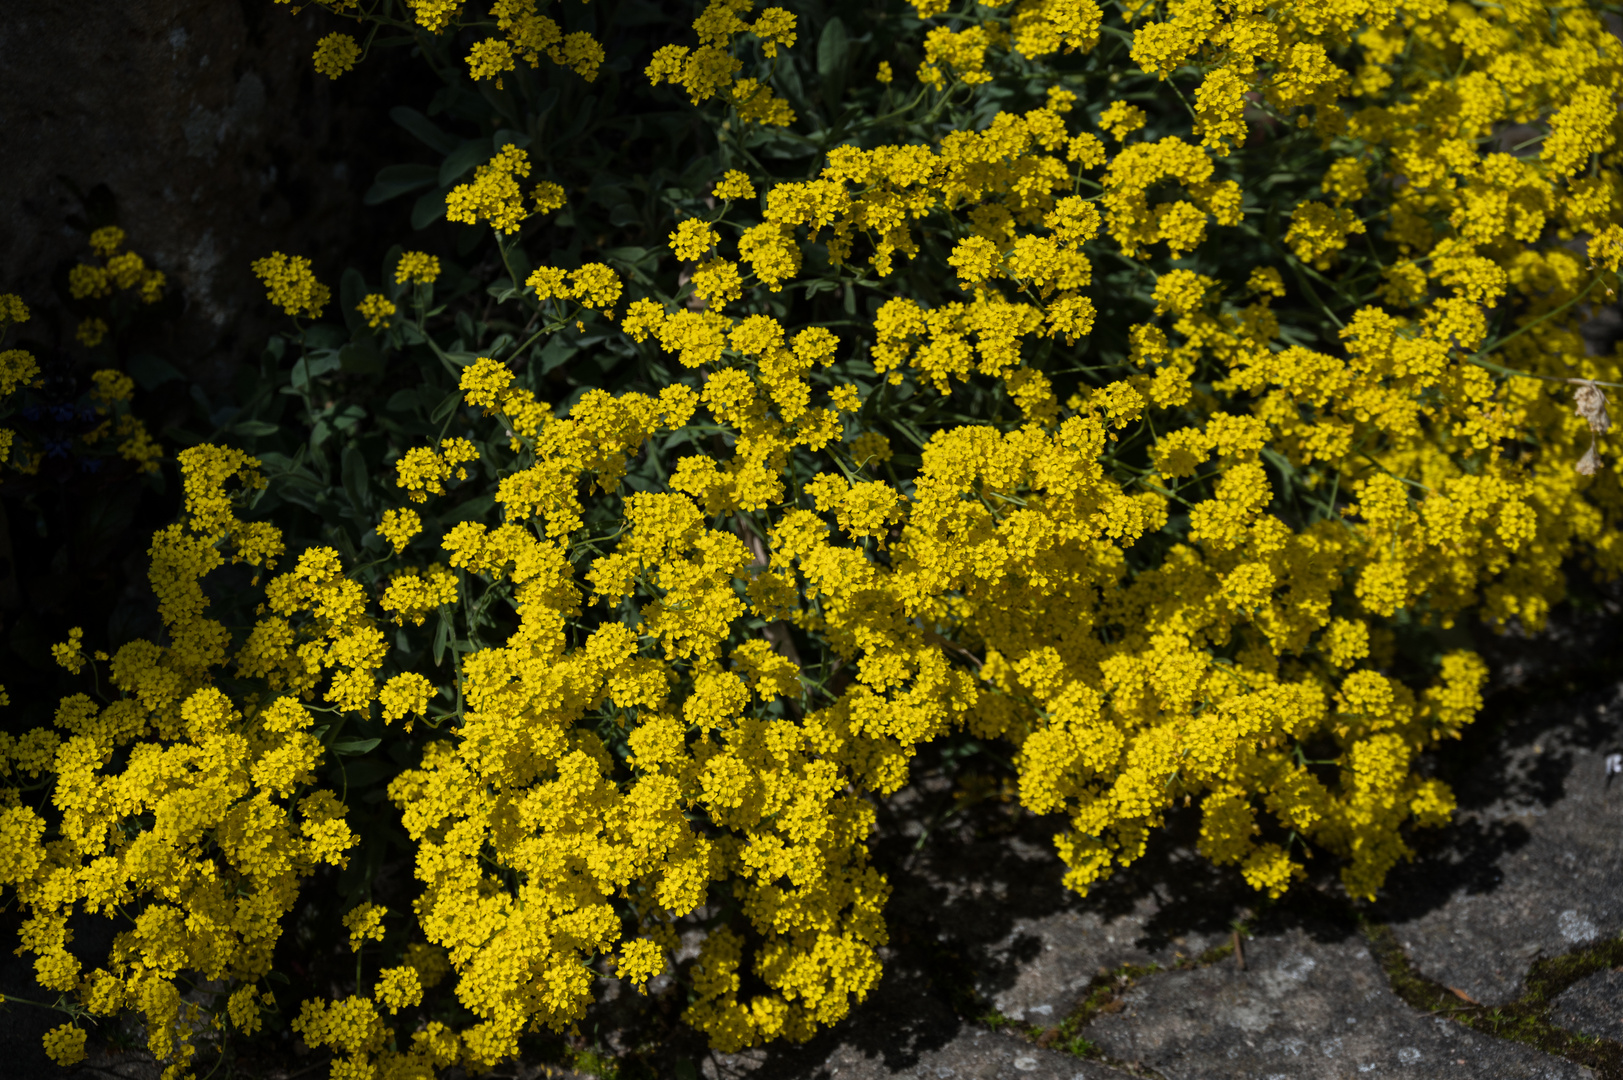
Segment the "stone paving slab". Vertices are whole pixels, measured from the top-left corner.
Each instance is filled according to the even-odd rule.
[[[1320,928],[1293,928],[1245,942],[1246,969],[1231,961],[1156,975],[1125,991],[1122,1010],[1097,1016],[1081,1033],[1118,1060],[1141,1062],[1169,1080],[1203,1080],[1220,1077],[1236,1080],[1334,1080],[1369,1077],[1464,1078],[1471,1080],[1575,1080],[1592,1077],[1591,1071],[1520,1045],[1475,1033],[1453,1022],[1419,1013],[1396,997],[1363,938]]]
[[[1538,703],[1485,741],[1486,751],[1451,777],[1462,807],[1455,823],[1429,841],[1426,857],[1393,873],[1380,908],[1419,972],[1488,1005],[1505,1004],[1521,994],[1523,977],[1535,958],[1555,956],[1623,932],[1623,781],[1606,775],[1606,756],[1623,749],[1623,686]]]
[[[1556,998],[1551,1015],[1552,1022],[1568,1030],[1589,1036],[1623,1042],[1623,967],[1595,973],[1577,982]]]
[[[981,833],[966,827],[885,866],[895,890],[887,908],[896,936],[926,935],[957,953],[973,976],[973,989],[985,1003],[1009,1019],[1039,1025],[1057,1024],[1082,1001],[1094,976],[1127,965],[1172,965],[1228,940],[1232,923],[1256,897],[1231,874],[1220,873],[1191,852],[1193,836],[1166,835],[1140,863],[1081,897],[1062,887],[1063,872],[1051,839],[1064,819],[1020,817],[1010,812],[1006,827]]]

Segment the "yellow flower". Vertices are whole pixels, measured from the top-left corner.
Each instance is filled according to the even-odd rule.
[[[101,343],[109,332],[109,327],[105,320],[98,317],[93,317],[80,320],[75,335],[77,340],[87,347],[93,348]]]
[[[418,284],[432,284],[439,276],[440,266],[437,258],[421,252],[407,251],[402,254],[396,266],[395,277],[396,283],[402,284],[408,281]]]
[[[719,242],[719,235],[705,222],[699,219],[689,219],[679,223],[678,228],[669,235],[670,246],[679,258],[685,261],[694,261],[711,249]]]
[[[69,632],[68,641],[51,645],[51,653],[58,665],[75,674],[79,672],[84,662],[82,647],[83,629],[78,627],[72,627]]]
[[[714,187],[713,193],[716,198],[727,200],[740,200],[756,198],[756,192],[747,175],[739,170],[728,170]]]
[[[111,258],[123,244],[126,234],[122,229],[116,226],[105,226],[95,230],[90,234],[89,243],[93,252],[104,259]]]
[[[388,721],[402,718],[411,714],[422,716],[427,714],[428,701],[435,691],[432,685],[423,675],[408,672],[395,676],[386,682],[379,696],[383,709],[384,720]]]
[[[354,38],[346,34],[334,32],[327,35],[319,40],[314,56],[314,66],[318,73],[334,79],[352,69],[361,54],[361,48]]]
[[[518,178],[529,176],[531,167],[527,153],[515,144],[507,144],[490,161],[477,167],[473,181],[455,186],[447,195],[447,220],[469,224],[487,220],[495,230],[509,234],[517,231],[526,217]]]
[[[365,296],[356,309],[367,321],[369,327],[375,329],[382,325],[387,325],[388,321],[396,312],[396,305],[381,294],[373,293]]]
[[[46,1054],[57,1064],[65,1067],[76,1064],[86,1059],[85,1046],[87,1033],[72,1023],[67,1023],[54,1028],[47,1032],[42,1040]]]
[[[273,304],[282,308],[286,314],[297,317],[303,315],[313,319],[318,318],[330,298],[330,291],[316,280],[309,259],[296,256],[287,256],[279,252],[274,252],[269,256],[256,260],[252,264],[253,271],[266,285],[269,298]]]
[[[784,9],[775,7],[763,10],[750,29],[761,41],[763,55],[769,58],[776,58],[780,46],[786,49],[792,47],[796,40],[795,28],[796,24],[796,16]]]
[[[427,448],[411,448],[403,455],[397,464],[397,485],[407,490],[412,502],[425,503],[429,494],[445,494],[444,483],[453,478],[461,482],[468,478],[466,464],[479,460],[478,450],[469,440],[459,437],[452,437],[442,441],[439,453]]]
[[[383,941],[385,930],[382,920],[389,910],[384,906],[370,903],[364,903],[352,909],[344,915],[342,921],[349,933],[349,943],[352,951],[359,951],[366,940]]]
[[[4,330],[12,324],[16,324],[28,321],[31,316],[26,305],[16,294],[5,293],[0,295],[0,330]]]
[[[391,543],[397,553],[404,551],[412,538],[421,532],[422,524],[419,515],[410,508],[385,510],[377,530],[378,534]]]
[[[620,297],[622,286],[619,277],[608,265],[600,263],[588,263],[569,273],[570,292],[583,306],[608,313]]]
[[[1147,118],[1143,109],[1122,101],[1115,101],[1105,108],[1099,119],[1099,126],[1113,136],[1118,142],[1124,141],[1128,134],[1144,127]]]
[[[31,384],[40,371],[38,364],[32,354],[24,350],[12,349],[0,351],[0,397],[9,396],[18,386]]]

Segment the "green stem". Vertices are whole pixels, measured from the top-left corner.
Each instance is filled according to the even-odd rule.
[[[1481,358],[1534,327],[1571,307],[1585,297],[1599,281],[1598,277],[1591,280],[1584,289],[1566,302],[1478,350],[1466,359],[1471,363],[1502,374],[1536,378],[1552,381],[1569,382],[1573,380],[1555,376],[1536,375],[1485,362]],[[1614,386],[1620,385],[1613,383],[1597,383],[1597,385]]]

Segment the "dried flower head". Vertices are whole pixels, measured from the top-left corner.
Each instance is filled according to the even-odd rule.
[[[1583,476],[1592,476],[1603,467],[1596,443],[1592,440],[1591,446],[1575,465],[1576,470]]]
[[[1577,386],[1574,399],[1576,415],[1586,421],[1592,433],[1603,434],[1609,430],[1610,422],[1605,393],[1591,380],[1576,380]]]

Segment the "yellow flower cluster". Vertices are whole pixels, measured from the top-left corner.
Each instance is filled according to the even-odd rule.
[[[527,153],[515,144],[507,144],[488,162],[477,167],[474,181],[455,186],[447,195],[447,220],[472,224],[484,219],[494,228],[505,233],[516,232],[526,215],[518,178],[528,176],[531,168]]]
[[[126,233],[116,226],[106,226],[93,231],[89,240],[92,250],[102,261],[98,263],[80,263],[71,268],[68,275],[69,294],[76,300],[109,298],[118,292],[132,291],[141,304],[154,304],[162,299],[166,278],[162,272],[147,266],[139,254],[132,251],[120,252]],[[105,318],[93,315],[81,319],[75,330],[75,338],[89,349],[101,344],[111,330]]]
[[[0,743],[0,776],[52,779],[52,822],[10,788],[0,810],[0,885],[17,890],[40,981],[101,1013],[140,1008],[156,1053],[183,1068],[192,1051],[176,980],[183,970],[223,982],[236,1025],[253,1026],[270,951],[301,877],[354,842],[332,792],[300,795],[323,751],[305,703],[443,724],[386,791],[415,847],[417,948],[351,997],[305,1003],[293,1027],[350,1078],[491,1068],[537,1026],[566,1030],[586,1012],[600,956],[639,989],[667,967],[682,919],[723,898],[729,914],[700,942],[685,1017],[725,1052],[779,1037],[802,1040],[844,1016],[878,981],[888,885],[868,859],[874,797],[897,792],[920,745],[958,730],[1009,746],[1024,807],[1068,821],[1054,842],[1079,893],[1135,861],[1174,807],[1199,805],[1201,853],[1275,897],[1303,875],[1308,845],[1340,858],[1346,891],[1370,898],[1408,850],[1405,830],[1447,821],[1453,795],[1414,767],[1415,757],[1473,722],[1488,672],[1475,654],[1448,650],[1425,676],[1396,676],[1394,619],[1440,629],[1472,615],[1536,630],[1565,592],[1565,563],[1623,572],[1623,488],[1598,456],[1610,426],[1599,384],[1623,381],[1623,357],[1586,355],[1574,311],[1596,283],[1616,287],[1623,232],[1614,104],[1623,88],[1623,48],[1591,11],[1415,2],[1258,4],[1181,0],[1158,22],[1128,4],[1133,61],[1153,76],[1202,71],[1187,131],[1149,138],[1144,110],[1111,102],[1090,132],[1070,90],[929,143],[834,147],[808,179],[778,182],[729,171],[714,189],[760,220],[682,220],[668,238],[704,306],[632,298],[618,326],[677,373],[658,394],[589,391],[560,416],[494,357],[461,368],[459,391],[513,455],[488,454],[460,435],[400,455],[396,484],[418,505],[480,468],[495,509],[427,535],[416,509],[387,510],[376,533],[423,564],[396,564],[373,596],[323,547],[265,585],[265,608],[240,646],[208,615],[202,577],[229,559],[272,570],[280,534],[236,517],[227,482],[255,483],[251,459],[210,446],[182,453],[187,518],[154,538],[151,573],[170,644],[125,644],[110,661],[117,703],[65,698],[54,726]],[[1325,175],[1292,206],[1271,264],[1153,270],[1149,260],[1210,254],[1208,228],[1247,229],[1243,187],[1217,168],[1247,133],[1246,94],[1323,140]],[[795,43],[795,18],[742,0],[711,0],[693,25],[700,44],[659,48],[646,74],[767,124],[793,119],[731,51],[750,33],[768,57]],[[1097,46],[1102,13],[1090,0],[1031,0],[982,24],[925,30],[922,84],[991,82],[1011,48],[1026,59]],[[919,431],[912,467],[860,419],[864,395],[889,393],[836,375],[855,351],[889,384],[927,396],[988,379],[1020,417]],[[886,279],[939,243],[942,296],[925,302],[897,287],[854,325],[795,326],[773,298],[811,263]],[[1059,402],[1051,362],[1094,329],[1093,259],[1104,254],[1154,281],[1108,374]],[[1326,338],[1287,333],[1273,303],[1325,276],[1349,245],[1382,239],[1402,257]],[[474,591],[511,603],[503,640],[455,640],[454,687],[407,670],[385,680],[390,638],[474,606]],[[529,157],[511,145],[448,197],[451,219],[517,231]],[[141,914],[90,976],[66,948],[67,918],[139,897]],[[605,263],[529,274],[535,296],[610,312],[626,285]],[[529,5],[512,3],[474,57],[492,75],[525,43],[562,48]],[[474,1023],[459,1032],[431,1022],[405,1041],[385,1022],[446,976]],[[657,490],[622,490],[628,464],[656,434],[690,429],[703,428]],[[254,266],[289,313],[318,311],[327,298],[302,261],[276,256]],[[1545,121],[1552,130],[1535,159],[1489,147],[1497,124]],[[367,904],[344,919],[354,948],[380,935],[386,912]],[[457,18],[458,4],[412,0],[417,21],[437,33]],[[838,681],[803,668],[789,626],[838,666]],[[265,691],[236,703],[210,680],[227,665]],[[59,1061],[83,1051],[72,1027],[47,1036]],[[1590,236],[1593,262],[1539,239]],[[438,266],[402,257],[399,279],[431,280]],[[832,449],[839,473],[793,468]],[[581,529],[608,516],[618,528],[585,544]],[[0,360],[0,378],[31,379],[26,363]],[[943,0],[913,0],[921,19],[944,13]],[[93,663],[71,637],[58,661]],[[1515,328],[1490,344],[1496,311]]]
[[[266,286],[269,300],[290,316],[303,316],[313,319],[319,318],[331,296],[329,289],[315,278],[309,259],[297,256],[288,256],[280,252],[273,253],[252,263],[252,270]]]
[[[564,33],[555,20],[539,14],[536,0],[496,0],[491,6],[491,14],[503,36],[485,38],[475,43],[467,57],[470,74],[477,80],[495,78],[498,88],[502,87],[501,73],[515,70],[520,59],[534,68],[544,53],[554,64],[572,69],[588,82],[593,82],[606,55],[600,43],[585,32]],[[436,31],[443,22],[442,8],[437,4],[429,16],[434,26],[424,20],[426,6],[419,8],[418,20]]]
[[[443,441],[439,451],[421,447],[408,449],[396,465],[398,486],[408,491],[408,496],[413,502],[424,503],[430,494],[441,495],[445,493],[444,483],[454,478],[458,482],[468,480],[466,465],[479,460],[478,449],[465,438],[453,437]],[[412,525],[420,528],[413,514]]]
[[[697,49],[672,43],[657,50],[644,72],[652,85],[667,83],[685,89],[694,105],[719,96],[733,106],[742,122],[784,127],[795,122],[795,114],[785,100],[775,95],[769,86],[752,77],[734,77],[744,64],[732,51],[740,37],[748,32],[760,41],[763,55],[774,58],[779,48],[787,49],[795,43],[796,16],[784,9],[774,7],[763,10],[752,25],[742,17],[754,7],[752,0],[710,0],[692,25],[701,42]]]
[[[300,881],[322,863],[342,864],[355,839],[343,821],[345,808],[329,791],[308,789],[324,750],[299,696],[304,671],[342,621],[335,609],[349,607],[342,580],[298,570],[270,581],[267,593],[280,614],[268,615],[233,658],[227,629],[209,616],[203,578],[229,561],[271,570],[283,547],[276,529],[236,518],[229,483],[235,478],[246,491],[260,484],[254,461],[239,452],[203,445],[180,453],[185,517],[153,537],[151,576],[168,645],[136,639],[121,646],[108,661],[107,678],[118,696],[104,705],[83,693],[61,699],[52,727],[0,740],[0,842],[0,883],[28,912],[21,939],[41,985],[76,1000],[93,1017],[134,1009],[143,1016],[149,1048],[174,1077],[186,1074],[197,1047],[199,1005],[182,997],[188,987],[207,979],[231,997],[230,1013],[240,1028],[255,1025],[283,918],[297,899]],[[77,913],[134,914],[98,966],[89,971],[69,948],[69,920]],[[234,704],[213,682],[234,660],[238,673],[273,666],[294,674],[281,691]],[[61,1063],[83,1056],[84,1032],[68,1024],[46,1035],[46,1050]],[[48,776],[53,825],[17,789],[22,777]],[[77,633],[57,654],[70,668],[85,664]],[[295,626],[282,618],[296,608],[317,613],[307,625]]]
[[[352,69],[361,55],[361,47],[351,35],[334,32],[319,39],[313,58],[315,70],[331,79],[335,79]]]
[[[364,297],[356,309],[367,321],[369,327],[375,329],[381,326],[387,326],[391,317],[396,314],[396,305],[382,294],[372,293]]]
[[[421,252],[409,251],[402,254],[395,270],[395,280],[397,284],[412,283],[422,285],[431,284],[438,278],[440,271],[439,259]]]
[[[622,284],[617,274],[607,265],[600,263],[588,263],[575,270],[567,271],[554,267],[541,267],[532,272],[524,284],[536,290],[536,299],[543,301],[554,298],[561,300],[575,299],[581,307],[600,311],[612,315],[612,309],[621,294]]]

